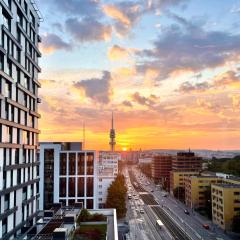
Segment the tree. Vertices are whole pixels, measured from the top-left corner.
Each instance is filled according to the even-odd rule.
[[[82,209],[77,219],[77,222],[79,226],[81,222],[85,222],[88,221],[88,220],[91,215],[87,209]]]
[[[109,208],[115,208],[117,212],[117,217],[120,218],[124,217],[126,214],[127,209],[126,208],[126,198],[127,188],[125,184],[125,179],[123,175],[119,174],[116,178],[114,182],[109,186],[108,191],[107,199],[106,203],[106,207]]]

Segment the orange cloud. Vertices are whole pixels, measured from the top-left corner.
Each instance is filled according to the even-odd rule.
[[[120,10],[120,9],[113,5],[104,5],[103,8],[103,12],[108,16],[116,20],[117,20],[126,25],[131,25],[131,22],[127,15],[123,14],[125,13]]]
[[[128,50],[117,45],[115,45],[109,49],[108,54],[108,58],[113,61],[116,61],[128,58],[129,57],[129,53]]]

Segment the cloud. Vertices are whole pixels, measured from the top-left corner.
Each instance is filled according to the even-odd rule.
[[[126,100],[122,102],[123,105],[127,107],[133,107],[132,103],[130,101]]]
[[[240,75],[237,74],[237,72],[230,70],[228,71],[227,71],[221,74],[217,75],[214,79],[214,84],[216,87],[221,86],[228,86],[232,84],[237,83],[239,84],[240,82]]]
[[[66,0],[40,0],[45,2],[43,3],[49,4],[49,3],[55,8],[62,13],[67,15],[71,14],[71,15],[87,17],[94,17],[96,18],[102,16],[102,15],[99,2],[98,0]]]
[[[58,35],[50,33],[46,33],[48,34],[42,36],[42,39],[41,50],[43,53],[50,54],[58,50],[64,50],[68,51],[72,50],[72,45],[62,40]]]
[[[121,60],[124,59],[128,58],[129,54],[128,50],[117,45],[115,45],[109,49],[108,54],[108,58],[113,61]]]
[[[103,41],[106,41],[111,39],[112,29],[110,25],[105,25],[92,18],[87,17],[80,20],[76,18],[70,18],[66,20],[66,28],[67,32],[69,32],[76,41],[81,42]]]
[[[147,97],[140,95],[140,93],[139,92],[135,92],[132,96],[132,100],[137,103],[141,105],[150,106],[150,107],[154,105],[158,102],[159,98],[155,95],[151,94],[149,97]]]
[[[203,82],[195,84],[189,82],[186,82],[182,83],[177,91],[181,92],[182,93],[187,93],[198,92],[202,92],[207,90],[211,87],[208,82]]]
[[[228,61],[236,59],[240,51],[240,35],[234,35],[227,32],[215,31],[207,31],[203,29],[199,23],[190,22],[183,18],[174,16],[177,18],[178,25],[174,24],[166,28],[154,43],[154,48],[144,50],[138,55],[142,61],[137,66],[138,71],[141,73],[145,73],[150,68],[158,69],[158,73],[157,80],[162,80],[169,77],[176,72],[185,72],[187,71],[194,72],[217,67],[222,66]]]
[[[110,98],[112,93],[111,86],[111,82],[112,78],[110,72],[104,70],[102,78],[95,78],[84,80],[74,83],[73,87],[76,89],[83,90],[84,90],[85,94],[88,98],[90,98],[96,102],[102,103],[106,104],[110,102]]]

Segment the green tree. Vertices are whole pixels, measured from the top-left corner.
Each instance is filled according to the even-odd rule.
[[[81,222],[85,222],[89,220],[87,219],[89,219],[91,215],[87,209],[82,209],[77,219],[77,222],[79,226]]]
[[[125,178],[123,175],[119,174],[116,178],[114,182],[109,186],[108,191],[107,199],[106,203],[106,207],[109,208],[115,208],[117,212],[117,217],[120,218],[124,217],[126,214],[127,209],[126,208],[126,198],[127,188],[125,182]]]

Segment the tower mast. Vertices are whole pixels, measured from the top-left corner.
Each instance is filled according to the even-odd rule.
[[[115,135],[116,137],[114,126],[114,120],[113,111],[112,113],[112,119],[111,123],[110,136],[110,141],[109,143],[111,151],[114,152],[115,150],[116,141],[115,140]]]

